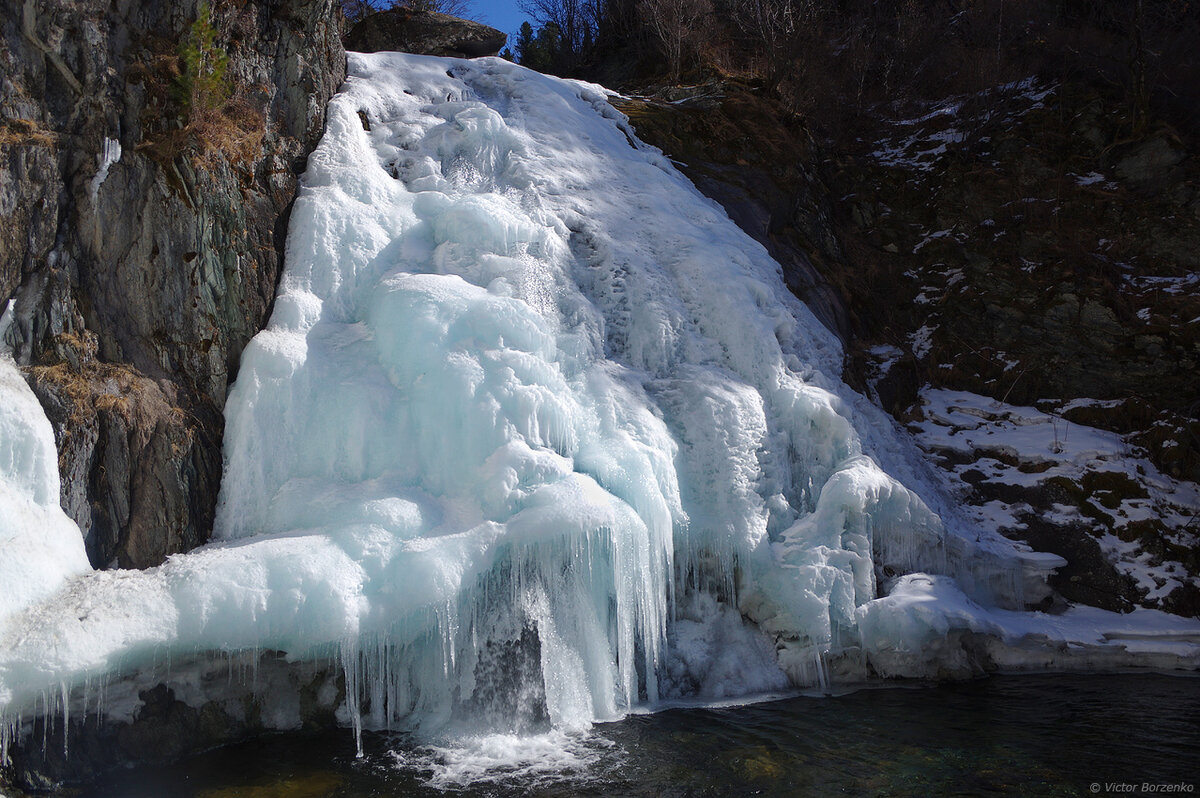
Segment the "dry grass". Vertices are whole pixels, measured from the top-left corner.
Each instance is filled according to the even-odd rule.
[[[160,36],[148,36],[137,42],[127,74],[128,83],[140,86],[145,94],[144,135],[137,149],[169,169],[180,158],[187,158],[195,170],[210,170],[223,161],[236,166],[248,165],[259,156],[266,132],[268,99],[264,87],[235,85],[229,98],[214,107],[205,107],[203,103],[183,105],[176,91],[182,73],[177,43]]]
[[[74,428],[84,424],[99,412],[116,412],[128,421],[133,411],[133,399],[139,391],[139,382],[145,378],[129,367],[101,363],[96,360],[97,342],[94,334],[85,331],[81,334],[61,333],[53,338],[53,352],[47,355],[46,363],[30,368],[36,382],[49,387],[57,395],[68,402],[69,427]]]
[[[176,404],[175,395],[127,364],[112,364],[97,361],[97,340],[94,334],[85,331],[80,334],[65,333],[54,336],[52,349],[44,355],[42,364],[30,368],[29,373],[37,390],[55,396],[66,417],[55,421],[60,470],[66,472],[76,436],[83,436],[85,446],[89,434],[94,435],[98,425],[115,416],[128,436],[131,451],[140,451],[154,436],[165,435],[174,457],[181,458],[194,446],[197,420]]]
[[[56,134],[40,126],[35,122],[29,120],[5,117],[0,122],[0,147],[34,146],[53,147],[57,142]]]
[[[231,163],[245,165],[257,158],[266,130],[265,114],[254,106],[243,91],[217,108],[193,112],[184,131],[190,138],[194,150],[192,156],[194,165],[212,167],[222,157]]]

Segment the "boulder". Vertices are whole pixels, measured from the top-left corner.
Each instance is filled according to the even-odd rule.
[[[1132,183],[1138,187],[1153,187],[1167,179],[1173,169],[1185,159],[1186,153],[1161,136],[1157,136],[1133,145],[1122,159],[1117,164],[1115,169],[1117,176]]]
[[[415,54],[467,58],[497,55],[506,43],[506,34],[483,24],[439,13],[399,8],[370,15],[355,24],[343,42],[347,50],[360,52],[401,51]]]

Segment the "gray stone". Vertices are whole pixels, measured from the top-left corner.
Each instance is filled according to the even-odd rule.
[[[345,39],[346,49],[359,52],[398,51],[427,55],[469,58],[496,55],[505,46],[506,34],[489,26],[439,13],[398,8],[370,15],[355,24]]]
[[[1139,143],[1116,165],[1116,173],[1118,177],[1142,186],[1153,185],[1168,176],[1173,168],[1184,160],[1186,154],[1161,137],[1155,137]]]

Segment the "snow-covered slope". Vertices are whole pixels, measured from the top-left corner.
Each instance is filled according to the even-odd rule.
[[[936,458],[944,458],[951,475],[950,483],[980,526],[1007,531],[1018,538],[1028,527],[1031,519],[1091,531],[1105,557],[1136,586],[1144,604],[1151,607],[1184,586],[1198,584],[1185,565],[1169,557],[1169,551],[1193,551],[1200,543],[1196,520],[1200,513],[1200,492],[1195,483],[1177,480],[1159,471],[1143,453],[1118,434],[1067,421],[1060,415],[1012,405],[969,393],[925,388],[921,393],[921,419],[910,424],[919,445]],[[1159,551],[1148,550],[1142,538],[1148,528],[1157,531],[1150,539],[1161,541]],[[1108,403],[1093,400],[1073,400],[1063,409]]]
[[[351,56],[348,83],[329,108],[327,129],[292,215],[285,275],[271,323],[248,347],[226,410],[225,472],[214,544],[147,571],[92,573],[72,580],[47,602],[30,595],[0,639],[0,710],[11,719],[45,693],[173,656],[272,648],[295,660],[339,656],[347,675],[346,721],[433,730],[455,720],[489,728],[578,728],[669,697],[741,695],[820,681],[831,659],[845,672],[928,673],[950,649],[929,644],[954,632],[1051,639],[1050,623],[1020,611],[1059,558],[1019,550],[996,536],[967,526],[933,488],[904,434],[838,380],[842,354],[835,339],[786,290],[776,264],[654,150],[641,145],[599,87],[545,77],[495,58],[473,61],[376,54]],[[1087,627],[1086,641],[1105,644],[1103,633]]]

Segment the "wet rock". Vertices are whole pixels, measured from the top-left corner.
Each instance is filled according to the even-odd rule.
[[[398,51],[427,55],[468,58],[497,55],[504,46],[507,38],[505,33],[482,24],[431,11],[416,11],[406,8],[397,8],[366,16],[351,29],[345,39],[346,49],[359,52]]]

